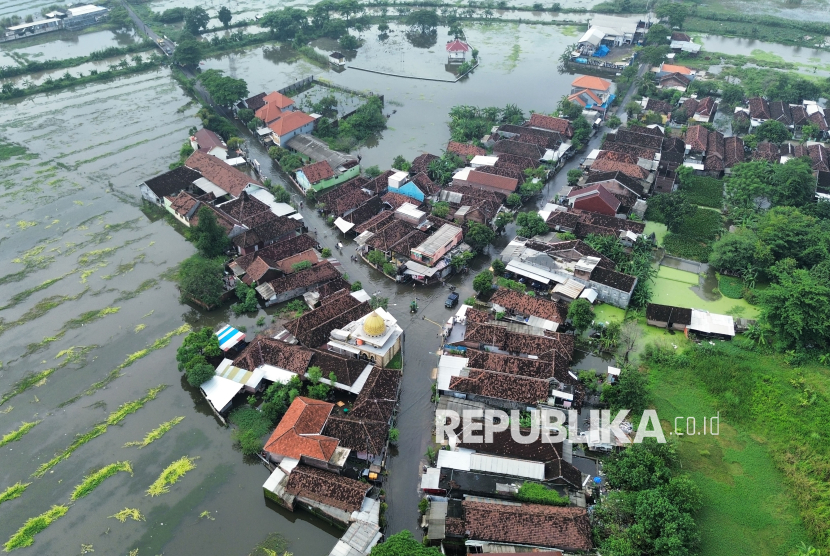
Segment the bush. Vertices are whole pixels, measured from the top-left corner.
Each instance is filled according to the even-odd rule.
[[[389,441],[394,444],[398,442],[399,436],[399,430],[396,428],[391,428],[389,431]]]
[[[383,271],[386,275],[391,276],[395,276],[397,270],[396,266],[392,263],[388,262],[383,264]]]
[[[671,233],[667,233],[664,238],[662,244],[667,253],[682,258],[694,260],[702,262],[708,262],[708,258],[711,251],[711,244],[682,235]]]
[[[744,282],[739,278],[720,275],[718,281],[718,290],[726,297],[733,299],[740,299],[742,296],[745,289]]]
[[[331,249],[326,247],[321,250],[321,255],[325,258],[331,257],[332,253]]]
[[[238,316],[244,313],[257,311],[259,307],[255,289],[246,285],[243,281],[239,281],[234,292],[239,300],[240,301],[232,306],[234,313]]]
[[[516,494],[516,498],[523,502],[546,505],[559,506],[568,506],[570,502],[568,496],[561,496],[556,490],[549,489],[540,483],[524,482]]]
[[[467,298],[466,298],[463,303],[470,306],[475,306],[476,302],[476,300],[475,296],[471,296]]]
[[[714,178],[702,176],[690,176],[683,179],[681,183],[680,190],[684,192],[688,201],[697,205],[719,209],[723,208],[723,199],[724,185],[723,181]]]
[[[473,288],[476,292],[480,294],[491,289],[493,280],[493,274],[489,271],[484,271],[478,274],[477,274],[473,281]]]
[[[500,259],[494,259],[491,266],[495,275],[499,277],[503,275],[505,271],[506,267],[505,263]]]
[[[360,281],[356,281],[351,285],[350,290],[351,292],[355,292],[359,291],[364,288],[363,287],[361,282]]]
[[[200,362],[189,367],[186,371],[187,382],[193,387],[197,387],[209,380],[215,375],[215,371],[212,365],[206,362]]]

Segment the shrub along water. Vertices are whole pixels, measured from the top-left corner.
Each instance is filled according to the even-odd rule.
[[[108,478],[119,472],[127,472],[132,476],[133,470],[129,461],[117,462],[106,466],[96,471],[85,477],[82,483],[76,486],[70,498],[73,502],[88,495],[96,488]]]
[[[46,512],[35,517],[28,519],[20,529],[14,534],[10,538],[4,545],[4,550],[7,552],[32,545],[36,534],[44,530],[53,522],[67,513],[69,507],[60,505],[56,505]]]
[[[190,470],[195,469],[196,465],[194,463],[195,459],[185,456],[170,464],[167,468],[165,468],[157,479],[146,491],[147,495],[154,497],[170,491],[169,487],[175,483]]]
[[[182,421],[185,417],[181,416],[163,423],[158,427],[147,434],[142,441],[127,442],[123,447],[129,447],[136,446],[140,449],[159,439],[172,429],[176,425]]]

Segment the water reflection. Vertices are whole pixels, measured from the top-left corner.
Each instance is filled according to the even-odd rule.
[[[417,48],[427,49],[431,48],[437,44],[437,30],[433,30],[430,32],[423,33],[419,32],[406,32],[405,35],[406,40],[413,46]]]

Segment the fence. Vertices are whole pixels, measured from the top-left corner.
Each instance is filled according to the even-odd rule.
[[[704,273],[708,272],[709,265],[705,263],[680,258],[664,254],[658,263],[660,265],[698,274]]]

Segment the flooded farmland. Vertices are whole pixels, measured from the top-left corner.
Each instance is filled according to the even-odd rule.
[[[318,556],[329,552],[340,532],[304,511],[288,512],[267,502],[260,489],[268,470],[235,450],[229,431],[217,421],[200,395],[186,384],[176,369],[175,352],[189,326],[212,326],[230,321],[256,332],[256,316],[235,318],[227,307],[207,314],[180,302],[171,274],[194,247],[162,220],[153,221],[141,212],[137,183],[166,170],[194,125],[197,107],[164,69],[3,105],[0,126],[0,185],[5,203],[0,208],[0,251],[5,264],[0,274],[0,436],[38,421],[20,440],[0,446],[0,492],[17,483],[29,484],[19,498],[0,503],[0,542],[9,538],[27,520],[62,504],[69,510],[19,554],[73,554],[88,546],[100,554],[211,554],[246,555],[270,533],[282,533],[295,556]],[[469,25],[467,39],[481,51],[482,65],[470,78],[454,83],[411,80],[349,69],[339,74],[299,60],[288,64],[271,45],[208,60],[202,68],[215,68],[246,80],[252,92],[275,90],[311,74],[352,89],[383,93],[390,125],[375,144],[360,148],[364,165],[387,167],[397,153],[412,158],[425,149],[439,154],[449,137],[445,119],[454,104],[493,105],[550,111],[569,89],[572,76],[557,73],[558,56],[573,39],[554,26],[496,23]],[[343,261],[345,270],[368,290],[391,298],[389,309],[407,333],[398,453],[390,460],[387,485],[389,533],[417,528],[417,480],[431,425],[430,387],[440,326],[450,316],[442,304],[448,290],[400,287],[364,265]],[[386,40],[380,40],[375,29],[364,32],[365,44],[350,63],[363,68],[452,80],[444,65],[445,29],[440,29],[434,44],[415,46],[397,26]],[[71,491],[91,472],[118,461],[130,461],[134,472],[114,475],[85,498],[70,503]],[[160,497],[146,496],[146,490],[167,466],[183,457],[195,458],[195,467]],[[185,418],[162,437],[144,448],[123,447],[178,416]],[[304,212],[310,227],[320,230],[321,242],[331,248],[336,240],[314,213]],[[140,400],[139,408],[114,424],[100,428],[124,404]],[[60,41],[31,47],[46,57],[60,57]],[[127,508],[138,510],[145,520],[121,522],[110,517]],[[417,295],[421,314],[409,315],[408,301]],[[474,292],[455,277],[462,299]],[[489,264],[487,256],[474,261],[473,273]],[[167,385],[150,400],[148,390]],[[267,160],[256,145],[257,158]]]

